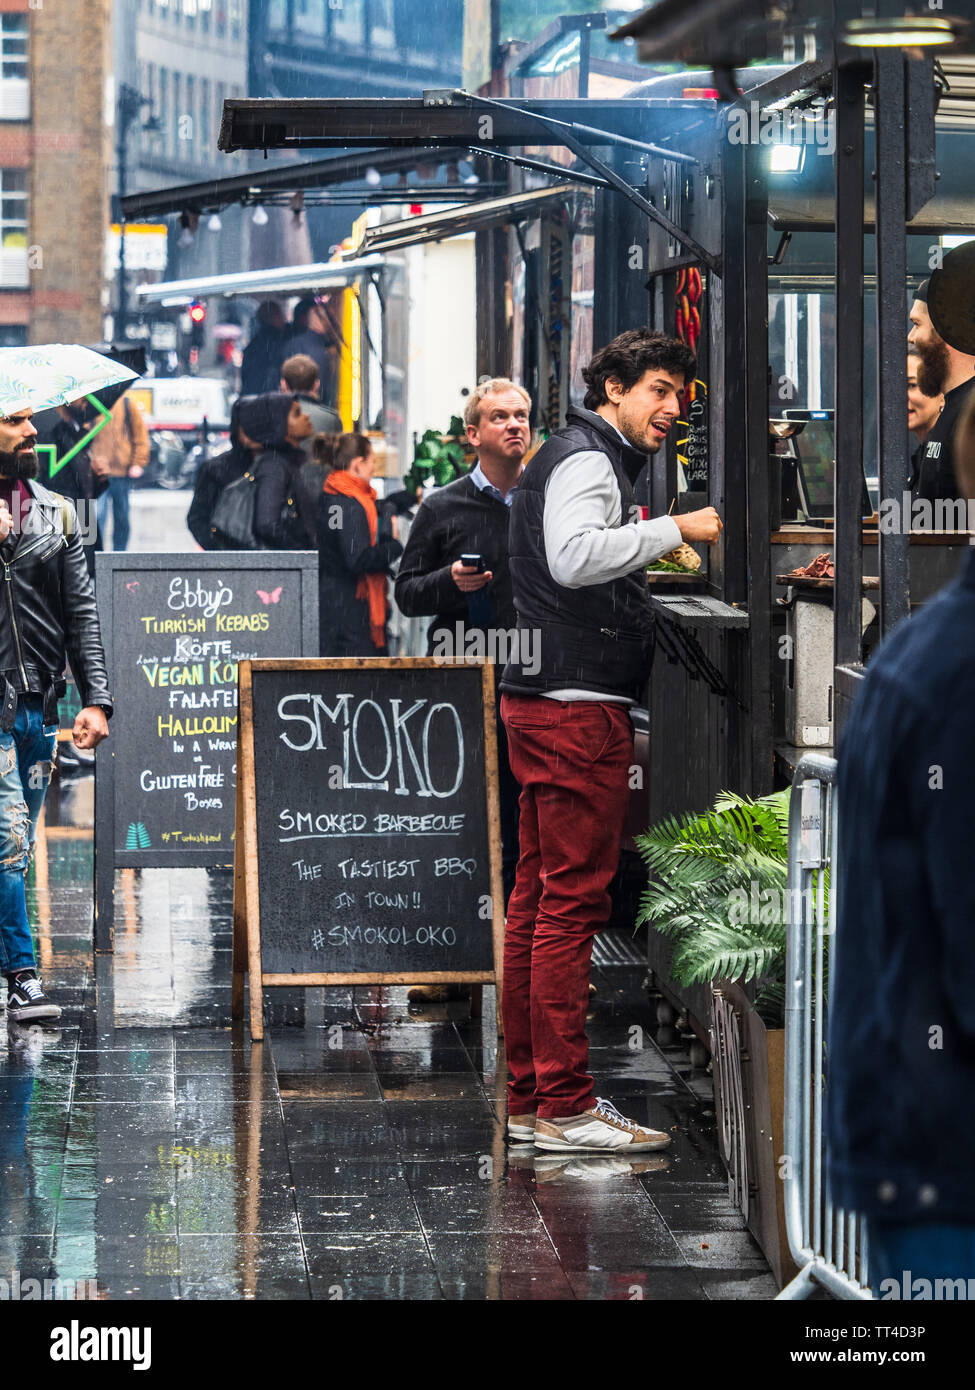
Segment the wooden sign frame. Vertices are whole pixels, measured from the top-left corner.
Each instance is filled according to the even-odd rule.
[[[263,1040],[263,989],[270,987],[325,987],[334,985],[471,983],[474,1010],[479,1004],[480,986],[494,983],[501,998],[504,923],[494,675],[493,665],[469,658],[399,657],[311,659],[258,659],[239,663],[239,708],[232,965],[232,1019],[243,1018],[245,974],[250,978],[250,1029],[253,1042]],[[488,843],[492,913],[493,971],[406,971],[384,972],[264,973],[262,966],[260,925],[253,705],[253,672],[380,669],[435,669],[448,679],[451,669],[479,667],[482,673]],[[500,1037],[500,1014],[498,1005],[498,1032]]]

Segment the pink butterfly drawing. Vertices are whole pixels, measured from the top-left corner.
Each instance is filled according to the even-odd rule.
[[[257,593],[262,602],[265,606],[278,603],[281,595],[283,586],[280,586],[268,593],[258,588]]]

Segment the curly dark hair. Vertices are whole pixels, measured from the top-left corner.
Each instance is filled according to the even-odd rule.
[[[661,369],[683,378],[686,384],[694,380],[696,372],[696,357],[692,350],[678,339],[641,327],[623,332],[594,354],[588,366],[581,370],[588,389],[583,402],[585,408],[594,410],[608,401],[605,385],[608,378],[614,378],[620,381],[625,391],[631,390],[648,370]]]

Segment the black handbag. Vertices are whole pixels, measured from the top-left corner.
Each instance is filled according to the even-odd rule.
[[[257,487],[256,468],[245,471],[241,477],[226,485],[219,495],[211,517],[211,527],[236,549],[255,550],[261,548],[254,534],[254,525]]]

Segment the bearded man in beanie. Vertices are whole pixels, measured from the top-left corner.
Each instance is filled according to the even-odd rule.
[[[927,294],[929,282],[925,281],[916,291],[910,315],[911,327],[907,342],[916,349],[921,359],[917,380],[919,389],[928,397],[944,396],[944,407],[915,455],[917,462],[916,471],[911,481],[915,496],[931,502],[956,499],[959,495],[956,478],[954,443],[957,426],[975,385],[975,357],[962,352],[945,341],[934,327],[927,307]]]

